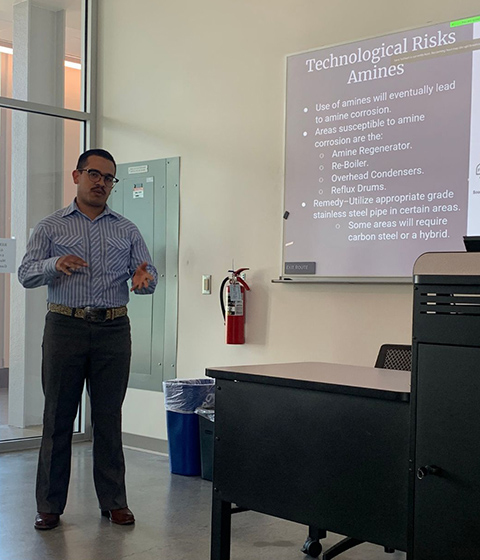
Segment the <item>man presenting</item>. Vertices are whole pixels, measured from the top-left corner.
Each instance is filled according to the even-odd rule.
[[[125,467],[121,436],[121,409],[128,383],[131,351],[130,327],[126,305],[129,299],[128,280],[132,280],[131,290],[138,294],[153,294],[157,280],[157,273],[140,232],[134,224],[109,208],[106,202],[116,182],[116,164],[111,154],[104,150],[94,149],[82,154],[72,175],[77,188],[77,196],[69,206],[52,214],[40,222],[34,230],[18,273],[19,280],[26,289],[48,285],[48,305],[42,349],[42,383],[45,400],[43,432],[37,473],[36,494],[38,512],[34,523],[35,529],[54,529],[58,524],[66,503],[70,473],[73,426],[85,381],[90,398],[93,435],[93,465],[94,483],[102,514],[118,525],[134,524],[134,516],[127,505],[125,482]]]

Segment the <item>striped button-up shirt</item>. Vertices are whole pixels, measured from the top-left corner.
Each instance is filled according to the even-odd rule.
[[[155,289],[158,277],[147,247],[137,227],[127,219],[106,206],[104,211],[92,221],[79,210],[74,200],[69,206],[55,212],[38,223],[28,243],[26,254],[18,271],[18,278],[25,288],[34,288],[46,284],[48,288],[48,302],[74,307],[90,306],[100,308],[120,307],[126,305],[129,299],[129,287],[127,282],[133,275],[138,266],[144,262],[148,263],[147,271],[154,277],[147,288],[136,290],[136,294],[151,294]],[[79,268],[70,276],[57,271],[55,266],[58,259],[65,255],[74,255],[80,257],[87,262],[88,267]]]

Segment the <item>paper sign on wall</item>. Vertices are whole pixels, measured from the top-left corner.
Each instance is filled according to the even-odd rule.
[[[16,246],[16,242],[15,238],[0,238],[0,273],[13,273],[16,271],[15,260]]]

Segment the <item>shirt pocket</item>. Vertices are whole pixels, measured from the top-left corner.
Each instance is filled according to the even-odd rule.
[[[109,270],[128,272],[130,261],[131,243],[129,238],[109,238],[107,241],[107,266]]]
[[[57,256],[74,255],[79,257],[85,260],[85,246],[83,238],[79,236],[67,235],[58,236],[53,239],[53,252],[52,256]]]

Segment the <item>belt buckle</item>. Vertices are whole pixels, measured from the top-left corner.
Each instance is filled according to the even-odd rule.
[[[84,320],[91,322],[105,322],[107,317],[107,309],[90,307],[84,307]]]

